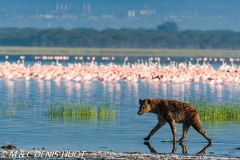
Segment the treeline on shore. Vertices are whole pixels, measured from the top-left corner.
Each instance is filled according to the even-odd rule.
[[[179,31],[178,29],[169,30],[159,29],[146,29],[142,28],[136,29],[130,29],[126,28],[122,29],[107,29],[99,31],[100,30],[81,28],[68,30],[61,28],[48,29],[26,28],[21,29],[19,28],[0,28],[0,46],[12,46],[35,47],[77,47],[100,48],[150,48],[173,49],[224,49],[235,50],[240,49],[240,32],[237,32],[229,30],[214,30],[210,31],[192,30]]]

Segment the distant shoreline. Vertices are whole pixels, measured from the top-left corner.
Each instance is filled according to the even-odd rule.
[[[96,55],[115,56],[184,56],[199,57],[203,56],[210,57],[240,57],[240,50],[194,50],[188,49],[190,50],[182,49],[140,49],[118,48],[73,48],[53,47],[0,47],[0,55],[68,55],[66,56],[75,55],[93,55],[98,56]]]

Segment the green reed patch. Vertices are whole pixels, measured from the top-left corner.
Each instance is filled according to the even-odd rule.
[[[0,104],[0,114],[3,115],[8,115],[6,116],[15,115],[16,113],[16,112],[24,110],[26,107],[27,106],[25,102],[10,102],[12,103],[7,102],[7,103]]]
[[[240,103],[227,102],[225,103],[210,103],[205,100],[203,96],[199,99],[197,100],[193,98],[195,97],[188,97],[188,99],[185,98],[185,101],[189,103],[195,107],[198,111],[200,114],[202,120],[209,121],[229,120],[239,120],[240,118]]]
[[[95,104],[91,104],[73,103],[51,103],[49,106],[49,115],[52,117],[61,117],[65,118],[70,117],[75,118],[77,117],[82,119],[83,118],[89,119],[90,118],[94,119],[95,118],[102,118],[100,119],[112,118],[116,116],[116,110],[115,105],[109,103]]]

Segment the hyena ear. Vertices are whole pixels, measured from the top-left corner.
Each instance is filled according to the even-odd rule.
[[[139,99],[139,104],[141,104],[143,100]]]
[[[147,101],[148,104],[151,104],[151,99],[148,98]]]

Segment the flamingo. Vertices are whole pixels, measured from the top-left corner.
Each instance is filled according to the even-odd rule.
[[[36,80],[49,80],[58,81],[63,80],[67,82],[70,81],[95,81],[97,80],[101,82],[116,82],[122,80],[131,83],[137,83],[139,80],[147,82],[156,82],[165,83],[169,82],[176,83],[199,82],[216,83],[239,83],[240,79],[240,67],[235,66],[234,62],[240,59],[229,58],[231,65],[226,64],[224,57],[219,59],[223,63],[219,68],[215,69],[213,67],[208,61],[217,62],[217,58],[209,58],[197,58],[197,64],[192,64],[192,58],[188,61],[178,63],[174,61],[170,61],[170,57],[168,56],[169,64],[167,65],[160,66],[160,57],[152,57],[145,61],[142,59],[138,59],[136,63],[132,64],[127,61],[129,57],[125,57],[123,65],[117,65],[111,62],[106,65],[102,64],[98,65],[94,57],[88,59],[92,59],[92,62],[82,63],[68,63],[66,67],[59,63],[58,60],[67,60],[69,56],[56,56],[52,57],[46,56],[40,57],[36,55],[36,59],[56,59],[56,65],[54,62],[50,65],[42,65],[40,61],[36,62],[33,66],[25,66],[20,60],[16,63],[10,63],[7,61],[8,57],[5,57],[6,61],[0,64],[0,77],[10,80],[24,79],[29,81],[32,77]],[[83,57],[76,56],[74,59],[83,60]],[[21,61],[26,57],[20,57]],[[111,59],[108,57],[104,57],[104,59]],[[153,62],[153,60],[157,60],[159,62]],[[202,65],[198,62],[202,60]]]

